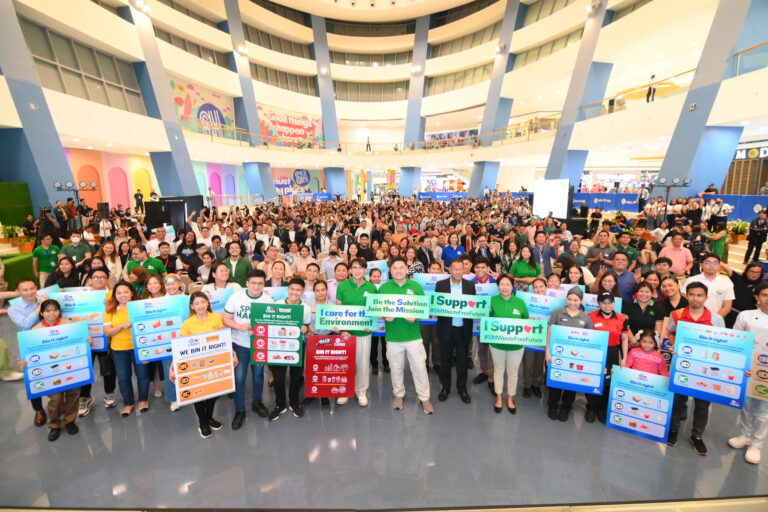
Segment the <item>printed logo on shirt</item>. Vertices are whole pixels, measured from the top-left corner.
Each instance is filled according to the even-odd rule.
[[[603,325],[603,323],[598,323],[594,324],[594,326],[595,328],[600,327],[604,326]]]
[[[411,295],[415,294],[414,293],[412,289],[411,291],[410,289],[406,291],[406,294]]]
[[[579,324],[581,325],[585,325],[585,321],[583,320],[579,320]]]
[[[518,309],[514,309],[513,312],[513,314],[520,314],[520,311]]]

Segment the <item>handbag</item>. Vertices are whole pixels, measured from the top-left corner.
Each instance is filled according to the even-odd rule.
[[[115,375],[116,371],[114,361],[111,348],[108,352],[100,352],[96,354],[99,360],[100,376],[104,377],[107,376]]]

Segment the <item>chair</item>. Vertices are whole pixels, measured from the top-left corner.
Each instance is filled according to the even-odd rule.
[[[190,295],[196,292],[201,291],[203,287],[203,283],[193,282],[195,283],[191,283],[188,287],[189,293]]]

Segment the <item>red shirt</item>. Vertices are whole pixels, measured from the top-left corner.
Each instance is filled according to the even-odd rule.
[[[592,320],[593,324],[595,330],[605,331],[609,333],[609,337],[608,346],[620,346],[621,342],[621,334],[628,332],[628,317],[622,314],[614,312],[609,317],[605,317],[600,309],[587,313]]]
[[[708,308],[704,308],[704,313],[697,318],[699,319],[694,319],[690,314],[689,307],[678,309],[671,312],[676,325],[680,322],[688,322],[703,325],[712,326],[712,313]]]

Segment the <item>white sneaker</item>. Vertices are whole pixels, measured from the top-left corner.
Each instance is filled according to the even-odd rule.
[[[750,438],[741,435],[739,436],[733,437],[727,440],[728,445],[735,449],[740,449],[750,445]]]
[[[112,408],[116,406],[117,405],[117,401],[113,393],[109,393],[104,396],[104,402],[105,408]]]
[[[336,402],[337,405],[343,405],[347,403],[348,402],[348,398],[344,397],[342,398],[338,398]]]
[[[82,417],[87,416],[91,411],[91,405],[94,400],[90,397],[81,397],[79,400],[78,416]]]
[[[364,407],[368,406],[369,403],[366,395],[362,395],[358,396],[358,402],[360,407]]]
[[[180,409],[180,405],[175,401],[174,401],[170,403],[170,410],[173,412],[175,412],[179,410]]]
[[[17,381],[23,379],[24,375],[22,372],[20,372],[14,371],[1,378],[0,380],[7,382],[12,381]]]
[[[745,451],[744,460],[749,463],[754,464],[759,464],[761,460],[761,449],[757,447],[751,446]]]

